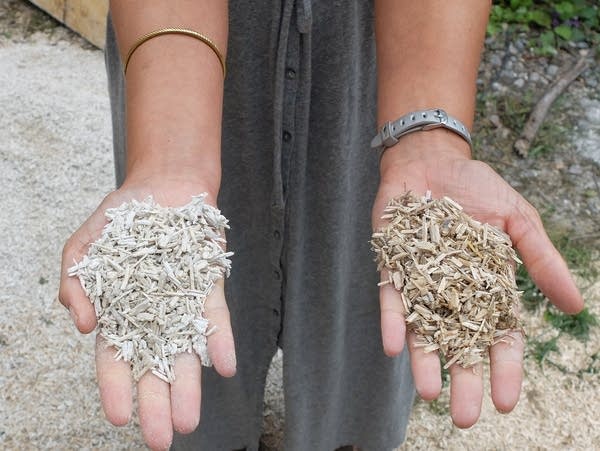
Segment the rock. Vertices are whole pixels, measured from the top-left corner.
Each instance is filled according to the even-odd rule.
[[[502,84],[499,82],[493,82],[491,87],[492,87],[493,90],[499,92],[504,92],[506,91],[506,87]]]
[[[497,67],[501,66],[502,62],[502,58],[496,53],[494,53],[490,58],[490,64]]]
[[[546,74],[551,77],[553,77],[557,74],[559,69],[557,65],[552,64],[548,66],[546,70]]]
[[[568,169],[568,173],[574,175],[579,175],[583,174],[583,170],[579,164],[572,164]]]
[[[515,44],[516,49],[520,52],[524,51],[526,48],[526,41],[522,38],[520,38],[516,40],[514,44]]]
[[[489,116],[489,120],[496,128],[500,128],[504,126],[503,125],[498,115],[497,114],[493,114]]]
[[[519,88],[519,89],[524,87],[525,83],[525,80],[521,78],[517,78],[513,83],[515,87]]]

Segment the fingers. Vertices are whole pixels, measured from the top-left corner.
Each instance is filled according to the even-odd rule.
[[[515,407],[519,399],[523,375],[523,364],[524,342],[522,334],[518,331],[514,331],[502,342],[500,342],[491,347],[490,352],[491,389],[493,402],[498,411],[502,413],[508,413]]]
[[[403,305],[401,295],[390,282],[380,287],[379,295],[380,299],[381,321],[381,327],[383,347],[386,355],[392,357],[401,353],[404,347],[406,330]],[[386,270],[381,271],[381,281],[387,280],[388,274]]]
[[[225,377],[230,377],[234,375],[236,371],[236,361],[234,341],[231,327],[229,311],[225,300],[223,279],[219,279],[215,284],[213,291],[208,297],[205,303],[205,315],[210,323],[209,327],[216,326],[216,330],[208,338],[208,352],[216,370],[219,374]]]
[[[437,352],[433,352],[425,353],[422,347],[415,347],[416,336],[414,332],[408,332],[407,336],[408,348],[410,352],[411,366],[413,376],[416,390],[420,397],[425,400],[430,401],[438,397],[442,389],[441,370],[439,355]]]
[[[68,270],[75,262],[80,260],[87,251],[87,243],[81,242],[77,231],[67,242],[64,248],[62,256],[60,285],[59,290],[58,299],[69,311],[76,327],[83,333],[88,333],[95,329],[96,324],[96,320],[94,308],[84,291],[78,278],[68,276]]]
[[[514,210],[510,212],[507,228],[513,242],[519,252],[532,279],[549,300],[561,310],[567,313],[578,313],[583,307],[583,300],[565,262],[560,254],[555,248],[545,232],[542,222],[536,210],[517,194],[518,198]]]
[[[175,363],[175,372],[177,377],[169,390],[169,385],[148,372],[140,380],[138,384],[139,415],[144,439],[151,449],[167,449],[172,440],[173,428],[182,433],[190,433],[198,426],[200,417],[200,363],[198,357],[193,354],[184,353],[178,356]],[[117,426],[125,425],[130,420],[132,412],[132,396],[131,373],[129,363],[114,360],[115,350],[107,345],[104,339],[97,335],[96,361],[98,380],[103,408],[107,418],[111,423]]]
[[[431,400],[437,398],[441,390],[441,375],[439,358],[437,352],[425,353],[422,348],[415,347],[416,335],[412,332],[407,332],[404,316],[404,306],[400,292],[392,284],[388,283],[380,287],[381,326],[383,346],[385,354],[392,357],[402,353],[406,338],[408,342],[408,347],[410,354],[412,372],[417,392],[424,400]],[[388,274],[385,269],[381,274],[381,281],[387,280]]]
[[[91,303],[85,293],[78,279],[68,275],[68,269],[76,262],[80,261],[87,252],[90,244],[101,234],[102,229],[106,223],[104,212],[107,206],[107,200],[106,198],[98,208],[67,241],[63,249],[61,265],[61,274],[58,298],[61,303],[68,309],[77,328],[83,333],[89,333],[95,328],[96,324],[95,311]]]
[[[177,356],[175,363],[175,370],[176,378],[171,387],[171,398],[172,420],[173,426],[175,430],[183,434],[190,433],[195,430],[199,423],[200,417],[201,391],[201,366],[199,358],[195,354],[189,353],[184,353]]]
[[[113,425],[120,426],[127,424],[131,417],[132,411],[132,395],[131,372],[129,363],[122,361],[117,361],[114,359],[115,351],[114,347],[109,347],[104,339],[97,335],[96,338],[96,368],[101,400],[106,417]]]
[[[173,428],[171,412],[170,390],[169,385],[148,371],[139,380],[137,389],[138,395],[138,405],[140,424],[144,440],[149,447],[154,450],[165,450],[170,447],[173,437]]]
[[[478,364],[472,368],[463,368],[459,365],[455,364],[450,367],[451,382],[450,389],[450,408],[452,420],[457,427],[462,428],[468,428],[475,424],[480,416],[483,393],[482,364]]]

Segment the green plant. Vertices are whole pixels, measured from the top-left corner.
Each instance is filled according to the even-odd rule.
[[[514,94],[509,94],[498,97],[496,104],[497,111],[501,121],[507,128],[516,132],[520,131],[527,119],[531,111],[533,103],[534,96],[532,91],[528,90],[518,95]]]
[[[488,28],[488,34],[494,35],[507,26],[512,26],[520,30],[536,32],[531,42],[537,53],[545,55],[553,55],[557,49],[563,47],[569,42],[586,42],[590,45],[597,45],[600,41],[600,8],[596,0],[571,0],[556,2],[548,0],[500,0],[492,8]]]
[[[598,275],[598,268],[595,263],[596,257],[595,251],[596,247],[583,242],[578,241],[571,238],[570,234],[564,231],[554,231],[550,233],[550,237],[556,247],[564,257],[569,267],[576,271],[580,277],[587,281],[596,279]]]
[[[543,362],[547,360],[548,355],[551,353],[558,353],[559,349],[557,344],[558,336],[557,336],[549,340],[544,341],[538,340],[533,339],[529,341],[528,345],[530,350],[528,354],[541,366]]]
[[[546,304],[546,299],[545,297],[532,280],[522,264],[518,269],[516,275],[516,280],[519,290],[523,292],[521,299],[522,304],[525,310],[532,312],[537,311],[542,306]]]
[[[550,323],[554,327],[562,332],[566,333],[581,341],[584,341],[588,339],[591,328],[592,328],[598,325],[598,318],[586,308],[579,313],[574,315],[569,315],[561,313],[552,308],[548,308],[544,314],[544,319]]]
[[[552,241],[566,261],[568,265],[582,280],[587,281],[595,280],[598,275],[598,269],[595,263],[596,255],[594,250],[596,246],[590,246],[576,240],[571,239],[571,235],[567,231],[549,228],[549,234]],[[522,304],[527,311],[535,311],[540,307],[547,304],[545,296],[541,292],[534,283],[527,272],[525,267],[521,264],[516,273],[516,280],[519,290],[523,292],[522,299]],[[552,212],[553,207],[547,207],[545,214]]]
[[[579,370],[577,374],[581,377],[585,375],[585,374],[589,374],[593,375],[600,374],[600,353],[596,352],[590,356],[590,364],[586,367]]]

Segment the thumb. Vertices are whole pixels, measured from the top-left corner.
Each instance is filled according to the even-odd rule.
[[[536,209],[523,198],[515,192],[517,199],[506,223],[507,231],[523,260],[524,264],[535,283],[554,305],[565,313],[573,314],[582,310],[584,304],[583,299],[570,273],[566,263],[545,232],[541,219]]]
[[[86,294],[79,280],[75,277],[69,276],[68,271],[71,266],[80,261],[87,254],[90,244],[100,236],[102,229],[107,222],[104,215],[106,204],[106,199],[100,206],[65,243],[62,254],[60,281],[58,300],[64,307],[68,309],[77,328],[83,333],[88,333],[95,329],[96,323],[95,309]]]

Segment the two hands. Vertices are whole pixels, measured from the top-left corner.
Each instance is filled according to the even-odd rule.
[[[534,281],[556,306],[567,313],[575,313],[583,308],[583,301],[561,256],[548,239],[536,210],[487,165],[469,158],[463,144],[452,139],[439,139],[445,131],[407,135],[393,148],[386,151],[381,161],[381,181],[373,209],[373,228],[379,228],[382,224],[380,217],[387,202],[408,189],[420,194],[430,189],[434,197],[449,196],[461,204],[467,213],[479,220],[499,227],[509,234]],[[160,205],[177,206],[189,203],[190,195],[208,191],[207,203],[216,204],[216,189],[208,189],[201,181],[154,179],[151,183],[130,177],[120,189],[108,195],[99,207],[66,243],[63,254],[59,299],[70,311],[77,328],[84,333],[92,332],[96,324],[94,309],[76,279],[67,277],[67,268],[83,257],[89,246],[100,234],[105,222],[104,211],[133,198],[142,199],[151,194]],[[200,421],[200,388],[201,368],[197,355],[183,354],[176,359],[175,370],[178,377],[171,386],[149,373],[143,376],[137,384],[140,423],[146,443],[153,449],[166,449],[172,441],[173,429],[186,434],[193,431]],[[426,400],[436,399],[441,389],[440,361],[436,353],[425,354],[422,349],[411,346],[415,339],[414,334],[407,332],[399,295],[390,284],[381,287],[380,295],[383,347],[386,354],[392,356],[400,354],[407,340],[417,392]],[[124,425],[129,421],[132,411],[132,395],[131,372],[128,363],[114,360],[114,350],[106,346],[101,338],[97,338],[96,357],[97,376],[103,408],[108,420],[115,425]],[[513,344],[499,343],[490,349],[492,400],[500,412],[510,412],[518,401],[522,379],[523,337],[515,331]],[[206,316],[220,331],[208,337],[208,350],[217,372],[226,377],[235,375],[235,351],[222,280],[206,301]],[[451,368],[451,413],[454,423],[460,427],[469,427],[477,421],[480,413],[483,391],[482,368],[466,369],[454,364]]]

